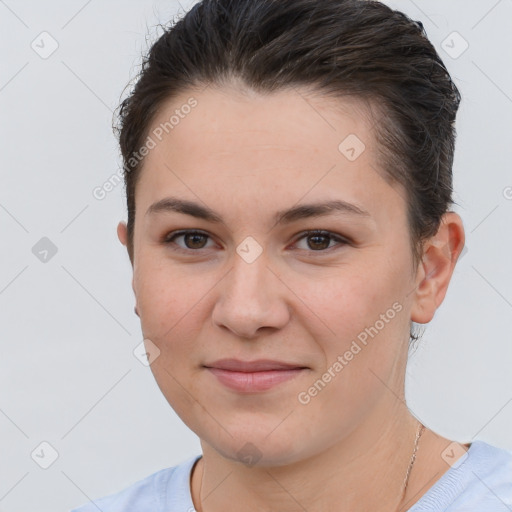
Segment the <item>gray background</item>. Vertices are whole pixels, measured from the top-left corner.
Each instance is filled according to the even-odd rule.
[[[1,148],[0,228],[2,244],[0,267],[1,356],[0,361],[0,512],[66,511],[87,501],[117,491],[159,469],[177,464],[200,451],[199,442],[169,407],[149,371],[132,353],[142,338],[134,307],[129,259],[116,234],[117,222],[126,218],[123,185],[117,186],[104,200],[97,200],[91,192],[116,172],[121,162],[111,129],[112,113],[126,84],[138,69],[140,54],[159,33],[156,23],[165,23],[182,9],[172,1],[49,2],[0,0],[1,66],[0,70]],[[445,300],[426,330],[419,349],[411,355],[407,378],[408,405],[414,414],[441,435],[464,442],[479,439],[512,450],[512,283],[511,256],[512,187],[510,126],[512,121],[512,32],[512,0],[403,1],[385,2],[422,22],[464,96],[457,121],[458,137],[454,169],[457,207],[466,227],[467,251],[458,264]],[[36,255],[41,238],[47,237],[58,250],[41,261]],[[31,47],[32,41],[40,53],[51,49],[52,39],[59,47],[45,59]],[[39,465],[51,462],[52,449],[40,443],[48,442],[59,456],[46,470]],[[185,10],[195,2],[181,2]],[[470,47],[459,55],[466,40]]]

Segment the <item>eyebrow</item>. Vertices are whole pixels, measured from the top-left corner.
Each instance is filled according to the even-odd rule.
[[[305,204],[292,207],[288,209],[278,211],[274,216],[274,220],[275,224],[287,224],[295,221],[313,217],[325,216],[336,213],[341,213],[347,215],[356,215],[370,218],[371,216],[369,212],[354,204],[341,200],[331,200],[326,202]],[[183,214],[214,223],[224,223],[223,218],[208,207],[192,201],[171,197],[167,197],[152,204],[147,210],[145,215],[154,215],[164,213],[179,213]]]

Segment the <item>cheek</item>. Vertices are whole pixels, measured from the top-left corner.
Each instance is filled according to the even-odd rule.
[[[139,265],[133,275],[143,337],[155,344],[160,352],[150,367],[158,386],[169,403],[182,418],[201,413],[195,410],[198,404],[195,398],[198,394],[193,385],[197,354],[197,343],[204,320],[200,317],[204,314],[202,298],[210,287],[207,280],[194,278],[189,273],[167,264],[160,263],[154,258],[149,257],[145,260],[139,257]],[[203,291],[199,285],[205,281]]]
[[[200,357],[203,352],[202,344],[208,342],[208,337],[200,335],[209,319],[211,300],[210,294],[215,292],[216,275],[206,272],[200,274],[182,266],[172,265],[167,262],[158,262],[157,258],[148,256],[145,260],[140,258],[138,267],[134,275],[134,283],[143,337],[148,339],[157,346],[160,352],[153,371],[158,382],[171,393],[177,384],[170,375],[182,382],[190,380],[190,373],[200,362]]]
[[[368,271],[361,275],[349,267],[338,269],[329,275],[323,276],[321,280],[310,279],[301,281],[296,287],[300,290],[298,294],[303,302],[303,310],[312,312],[316,315],[316,321],[322,329],[321,333],[342,341],[363,329],[368,322],[378,314],[381,304],[385,302],[383,295],[385,291],[384,283],[379,283]]]
[[[388,265],[386,269],[367,266],[359,271],[351,266],[350,270],[340,269],[321,282],[303,281],[301,295],[304,301],[303,312],[313,319],[309,327],[315,326],[314,338],[321,341],[326,359],[327,367],[335,362],[338,355],[343,355],[348,351],[357,352],[352,358],[361,362],[350,366],[391,365],[403,333],[408,329],[407,308],[403,300],[408,290],[403,274],[399,270]],[[308,310],[314,311],[314,317]],[[352,354],[347,354],[350,359]]]
[[[144,333],[149,336],[162,337],[167,331],[171,335],[173,327],[179,328],[180,323],[186,320],[189,314],[193,314],[194,306],[205,292],[201,288],[202,280],[195,278],[185,269],[176,265],[172,265],[149,253],[139,258],[138,265],[134,272],[134,286],[136,298]]]

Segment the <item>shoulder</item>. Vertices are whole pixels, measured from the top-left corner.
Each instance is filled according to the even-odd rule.
[[[408,512],[474,512],[499,512],[503,510],[512,509],[512,450],[506,450],[487,443],[483,441],[474,441],[466,454],[457,461]]]
[[[483,504],[488,502],[499,506],[503,507],[503,504],[512,505],[512,450],[506,450],[487,443],[482,441],[475,441],[472,445],[473,449],[472,458],[467,457],[471,464],[468,469],[472,472],[467,479],[473,484],[467,487],[465,494],[470,498],[477,501],[481,500]]]
[[[201,455],[196,455],[175,466],[160,470],[132,484],[120,491],[91,501],[75,509],[70,512],[108,512],[140,512],[144,511],[163,512],[169,509],[169,505],[179,506],[185,512],[191,504],[189,479],[191,470],[195,462],[199,459]]]

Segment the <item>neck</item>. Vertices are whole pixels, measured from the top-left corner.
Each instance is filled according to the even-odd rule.
[[[302,510],[317,512],[336,510],[340,512],[378,510],[384,512],[395,512],[401,507],[404,482],[415,444],[418,422],[410,413],[404,404],[389,393],[389,399],[374,411],[347,436],[328,449],[311,457],[283,466],[247,467],[239,462],[223,457],[207,443],[202,442],[203,456],[196,466],[192,479],[192,496],[197,512],[218,512],[239,509],[239,504],[244,503],[244,510],[249,512],[279,510],[283,512]]]

